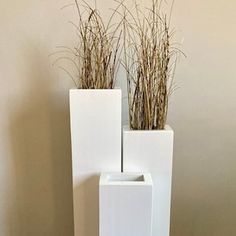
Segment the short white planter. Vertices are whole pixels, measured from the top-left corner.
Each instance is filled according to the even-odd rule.
[[[74,227],[75,236],[99,236],[99,206],[98,202],[99,192],[98,190],[100,173],[106,171],[119,172],[121,168],[121,89],[92,90],[88,89],[72,89],[70,92],[70,114],[71,134],[72,156],[73,186]]]
[[[171,196],[172,170],[173,148],[173,141],[174,133],[170,126],[166,126],[164,130],[147,131],[143,130],[130,130],[126,127],[124,127],[123,134],[123,165],[124,171],[148,172],[152,175],[153,185],[153,236],[169,236],[170,222]]]
[[[100,225],[99,236],[151,236],[152,224],[152,180],[150,174],[140,174],[142,173],[135,174],[124,173],[120,174],[102,174],[100,178],[99,191],[99,205]]]

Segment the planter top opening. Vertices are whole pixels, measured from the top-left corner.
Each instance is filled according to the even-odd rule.
[[[82,91],[114,91],[121,90],[121,88],[119,87],[115,87],[113,88],[99,89],[92,89],[90,88],[86,89],[78,88],[74,88],[70,89],[71,92],[75,91],[79,91],[77,90]]]
[[[126,131],[137,132],[141,132],[139,131],[144,132],[165,132],[169,131],[173,132],[173,130],[169,125],[165,125],[165,128],[163,130],[159,129],[153,130],[144,130],[130,129],[129,125],[124,125],[123,127],[123,131],[128,132]]]
[[[148,173],[102,173],[100,177],[100,185],[152,185],[152,179],[150,174]]]

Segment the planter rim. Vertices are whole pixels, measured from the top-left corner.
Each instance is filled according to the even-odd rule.
[[[138,132],[143,133],[155,133],[155,132],[157,133],[170,132],[170,131],[173,132],[173,129],[167,124],[163,130],[134,130],[130,129],[129,125],[124,125],[123,128],[123,132],[127,132],[138,133]]]
[[[153,185],[151,175],[150,173],[142,172],[121,172],[123,173],[118,172],[114,172],[112,173],[101,173],[100,178],[99,185],[104,185],[115,186],[119,185],[120,186],[128,186],[132,185],[139,186],[148,186]],[[137,179],[142,178],[139,180]]]
[[[117,87],[116,87],[112,89],[85,89],[73,88],[69,90],[70,92],[79,91],[111,91],[115,90],[113,91],[121,90],[121,88]]]

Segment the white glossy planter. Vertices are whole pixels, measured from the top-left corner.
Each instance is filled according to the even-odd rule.
[[[124,171],[148,172],[152,175],[153,185],[153,236],[169,236],[170,222],[171,194],[172,170],[173,146],[173,141],[174,131],[167,125],[164,130],[146,131],[130,130],[126,127],[124,127],[123,134],[123,159]]]
[[[100,225],[99,236],[151,236],[152,220],[152,180],[150,174],[140,174],[142,173],[135,174],[124,173],[120,174],[102,174],[100,178],[99,191],[99,205]]]
[[[105,90],[86,90],[74,89],[70,91],[70,111],[71,133],[72,155],[73,187],[74,226],[74,236],[99,236],[99,202],[98,204],[99,193],[98,189],[99,183],[99,177],[100,173],[106,171],[119,172],[121,168],[121,89]]]

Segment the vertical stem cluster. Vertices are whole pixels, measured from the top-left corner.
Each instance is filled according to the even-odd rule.
[[[133,129],[143,130],[164,129],[166,122],[168,107],[168,100],[171,89],[173,74],[173,70],[176,60],[177,50],[172,47],[170,42],[173,34],[171,34],[167,17],[161,13],[161,3],[157,0],[153,0],[151,8],[146,10],[142,9],[136,4],[135,7],[135,13],[133,13],[123,4],[124,26],[124,45],[125,61],[124,65],[127,73],[127,80],[129,104],[130,128]]]
[[[78,73],[76,77],[76,83],[78,88],[85,89],[110,89],[114,88],[115,82],[116,74],[118,67],[119,56],[118,56],[120,45],[121,31],[117,37],[117,32],[119,29],[119,24],[114,29],[114,25],[110,25],[115,12],[112,15],[107,25],[105,25],[102,18],[99,13],[97,9],[92,8],[83,0],[85,11],[82,15],[77,0],[75,0],[79,15],[79,24],[76,28],[78,37],[78,45],[75,49],[75,58],[74,60],[77,65]]]

